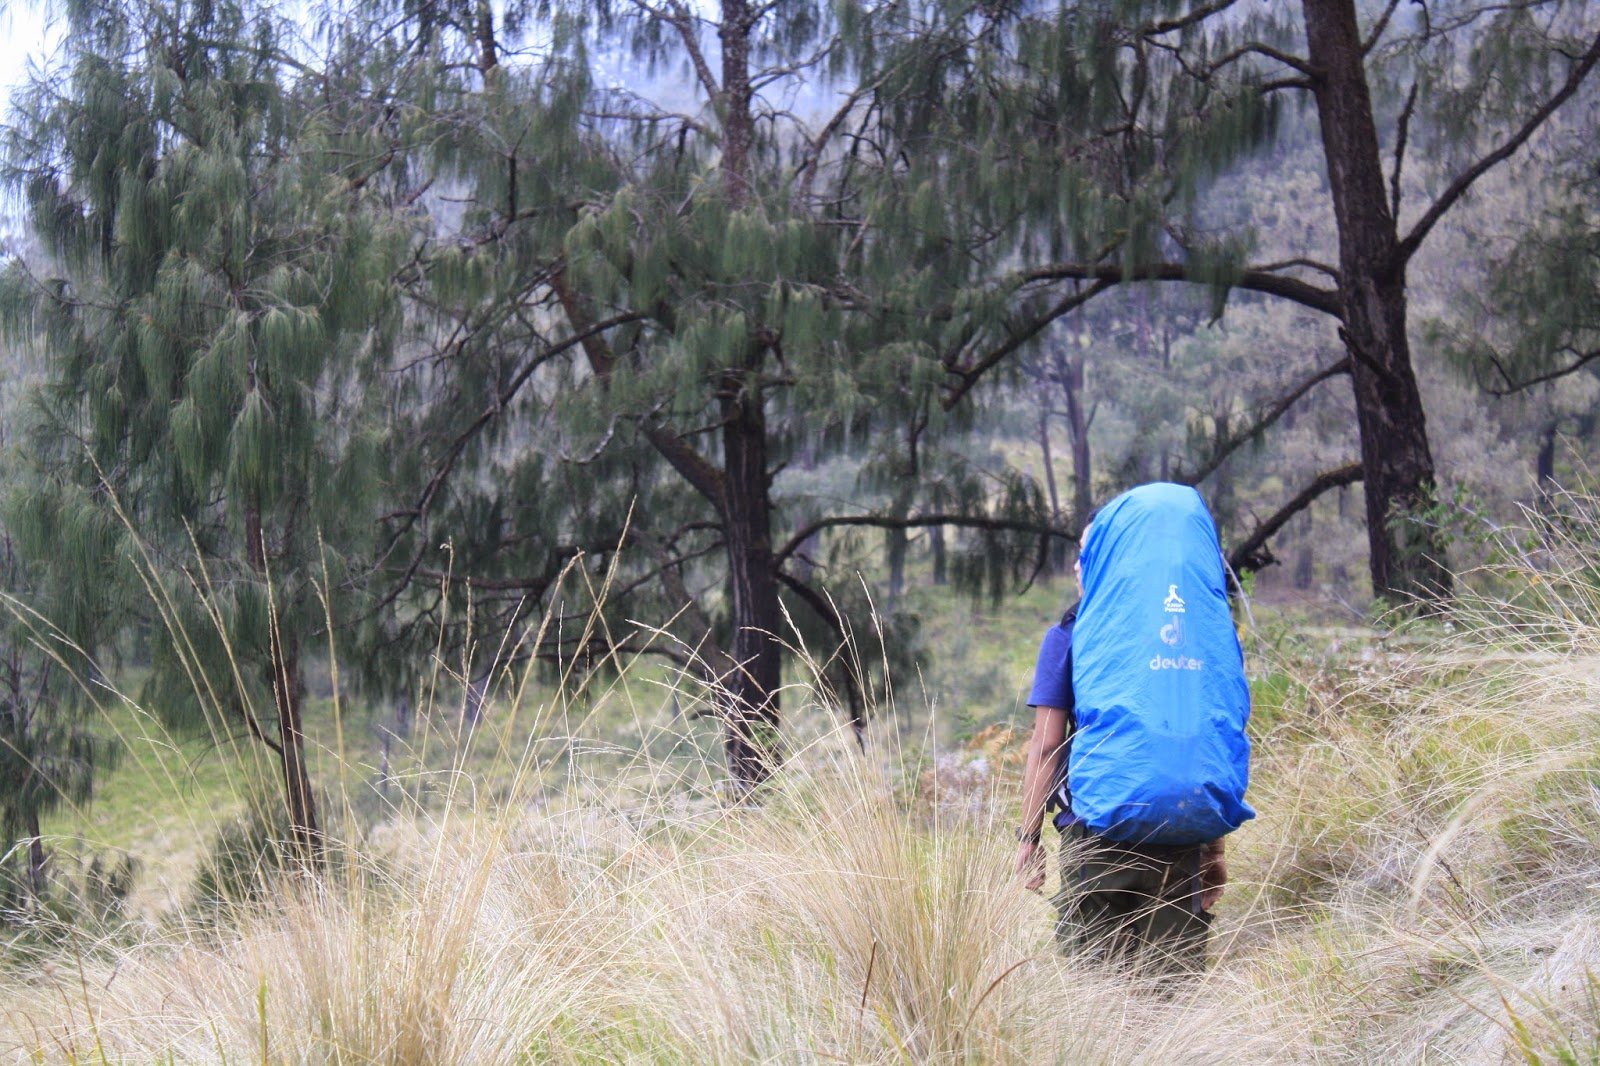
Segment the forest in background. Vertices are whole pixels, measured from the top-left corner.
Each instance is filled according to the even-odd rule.
[[[1576,3],[864,3],[594,3],[456,2],[287,9],[247,2],[63,5],[63,45],[11,99],[0,158],[14,230],[0,277],[4,337],[3,576],[10,617],[0,638],[0,827],[8,841],[5,924],[29,929],[52,900],[50,820],[94,811],[96,782],[131,758],[108,683],[209,765],[237,761],[268,787],[260,822],[206,847],[254,854],[277,833],[289,864],[315,865],[352,804],[324,773],[351,750],[383,782],[429,738],[461,733],[537,685],[591,707],[628,675],[669,698],[670,728],[600,717],[551,738],[625,746],[681,729],[724,749],[695,784],[735,795],[764,784],[825,704],[863,735],[888,694],[920,691],[973,731],[1008,715],[1041,626],[1067,602],[1072,547],[1088,510],[1124,487],[1158,478],[1196,483],[1216,512],[1230,559],[1257,602],[1283,606],[1294,624],[1363,624],[1394,610],[1451,613],[1449,594],[1507,582],[1474,569],[1511,562],[1539,573],[1593,452],[1597,315],[1595,13]],[[111,849],[53,890],[126,896],[133,875]],[[489,782],[506,758],[470,763]],[[969,632],[994,617],[1003,640]]]

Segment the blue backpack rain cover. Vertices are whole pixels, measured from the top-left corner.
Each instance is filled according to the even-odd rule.
[[[1076,722],[1067,770],[1073,814],[1096,834],[1117,842],[1187,845],[1222,837],[1255,815],[1245,801],[1250,745],[1245,733],[1250,706],[1241,650],[1227,600],[1222,558],[1215,526],[1200,495],[1191,487],[1156,482],[1133,489],[1112,500],[1093,520],[1080,559],[1084,591],[1071,639]]]

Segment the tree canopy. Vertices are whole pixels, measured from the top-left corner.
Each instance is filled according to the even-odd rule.
[[[897,599],[910,531],[966,530],[971,557],[950,570],[972,586],[1025,581],[1076,535],[1095,496],[1151,475],[1202,483],[1232,520],[1237,456],[1314,406],[1332,420],[1331,384],[1348,382],[1352,451],[1297,463],[1275,509],[1238,533],[1236,566],[1264,566],[1270,540],[1323,493],[1363,482],[1373,592],[1405,602],[1447,594],[1451,579],[1434,513],[1439,482],[1414,351],[1411,271],[1420,252],[1487,181],[1587,101],[1600,38],[1579,4],[1306,0],[1290,5],[1140,0],[1077,4],[870,2],[409,3],[330,7],[309,41],[270,4],[141,1],[71,9],[65,60],[22,92],[5,133],[4,174],[38,234],[42,253],[10,262],[0,297],[13,338],[43,346],[50,370],[32,418],[35,460],[10,509],[24,543],[65,545],[85,594],[65,627],[90,647],[136,622],[161,632],[153,693],[175,715],[198,708],[194,692],[240,691],[215,704],[280,756],[291,821],[309,849],[318,830],[299,726],[300,662],[335,635],[371,690],[404,691],[445,638],[480,689],[511,663],[656,653],[701,682],[741,793],[777,765],[784,647],[792,625],[832,649],[848,643],[874,608],[855,579],[866,531],[887,536],[890,601]],[[1508,263],[1571,296],[1560,311],[1464,359],[1526,384],[1592,360],[1593,224],[1577,195],[1520,235]],[[1006,424],[1025,381],[1060,395],[1072,443],[1071,506],[1056,486],[1049,407],[1038,416],[1044,477],[969,448],[973,427]],[[1129,413],[1130,454],[1097,472],[1090,438],[1101,398]],[[868,677],[851,654],[822,655],[859,724]],[[1507,283],[1484,294],[1498,321],[1530,317],[1540,291]],[[607,589],[597,625],[575,624],[598,606],[574,591],[576,569]]]

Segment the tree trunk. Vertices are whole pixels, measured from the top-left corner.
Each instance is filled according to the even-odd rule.
[[[1236,519],[1236,486],[1231,456],[1217,465],[1211,478],[1210,506],[1214,520],[1223,539],[1227,540]],[[1212,446],[1218,453],[1226,448],[1234,430],[1230,411],[1225,406],[1213,416],[1214,435]]]
[[[1063,523],[1050,438],[1050,416],[1048,398],[1040,404],[1039,419],[1039,436],[1044,472],[1050,507],[1051,524],[1059,528]],[[1046,564],[1042,569],[1041,576],[1048,579],[1064,567],[1064,547],[1059,538],[1051,537],[1048,549],[1044,556]]]
[[[725,749],[736,790],[746,791],[770,774],[772,760],[763,756],[762,739],[775,741],[780,664],[775,640],[780,615],[770,539],[770,502],[767,492],[765,421],[759,391],[752,379],[761,355],[755,351],[744,371],[727,370],[718,400],[724,419],[725,469],[719,470],[670,430],[647,419],[640,424],[644,437],[695,490],[716,509],[723,524],[735,638],[731,651],[713,637],[711,622],[683,585],[681,573],[658,543],[651,548],[662,562],[661,579],[670,596],[683,606],[683,625],[693,630],[699,647],[698,664],[725,725]],[[617,361],[604,340],[592,332],[595,316],[586,298],[571,288],[560,273],[551,282],[575,331],[587,334],[582,344],[596,377],[608,383]],[[634,533],[648,547],[654,540],[645,529]],[[757,726],[769,720],[772,732]]]
[[[1089,417],[1085,409],[1085,383],[1082,356],[1066,358],[1062,380],[1065,397],[1073,463],[1074,518],[1080,527],[1087,523],[1092,506],[1092,476],[1089,434]]]
[[[766,422],[763,396],[757,378],[768,347],[756,331],[744,366],[727,374],[719,404],[723,416],[724,472],[722,513],[729,570],[733,628],[732,655],[737,665],[728,683],[726,757],[736,789],[745,792],[766,780],[776,767],[782,649],[778,641],[781,613],[772,551]],[[755,21],[748,0],[722,0],[719,33],[721,45],[721,176],[723,192],[730,210],[745,207],[751,191],[750,154],[756,140],[749,71],[750,37]]]
[[[302,868],[311,869],[321,856],[322,840],[305,754],[297,648],[292,637],[286,637],[275,630],[272,642],[273,693],[278,715],[286,805],[295,860]]]
[[[1551,418],[1546,424],[1540,436],[1540,444],[1536,458],[1536,507],[1539,512],[1547,516],[1553,514],[1555,455],[1559,421]]]
[[[779,716],[778,693],[781,681],[780,606],[771,545],[771,509],[768,491],[767,441],[764,411],[758,391],[730,385],[722,398],[725,477],[722,512],[728,561],[733,631],[732,654],[736,667],[725,684],[727,698],[725,747],[728,766],[736,787],[743,793],[766,780],[775,769]]]
[[[475,16],[474,33],[475,42],[479,50],[478,65],[480,73],[486,74],[498,65],[498,53],[495,35],[493,12],[489,0],[478,0]]]
[[[936,525],[929,528],[929,541],[931,557],[932,583],[936,586],[942,586],[948,583],[948,566],[945,527]]]
[[[907,528],[903,525],[886,529],[886,559],[888,571],[888,584],[885,605],[886,612],[892,614],[897,608],[903,595],[905,584],[905,569],[909,545],[909,534]],[[904,490],[897,493],[891,503],[890,514],[897,519],[904,519],[910,512],[912,496],[910,491]]]
[[[1341,336],[1352,358],[1352,378],[1360,435],[1369,542],[1370,569],[1374,595],[1415,603],[1448,594],[1451,581],[1438,531],[1414,519],[1433,499],[1435,471],[1407,338],[1406,280],[1395,225],[1385,188],[1354,0],[1303,0],[1308,50],[1340,245]]]
[[[48,855],[42,842],[42,832],[37,809],[31,806],[27,813],[27,829],[30,839],[28,850],[28,873],[29,887],[34,907],[42,907],[47,889],[46,870]]]
[[[888,579],[885,611],[892,614],[896,610],[903,595],[905,584],[905,567],[909,544],[908,531],[903,527],[886,529],[886,559],[888,566]]]
[[[281,618],[273,616],[270,620],[269,649],[271,686],[278,723],[281,769],[283,774],[285,807],[295,860],[305,869],[312,868],[320,856],[322,840],[305,755],[297,642],[293,635],[283,633]],[[246,507],[245,526],[248,560],[253,571],[263,582],[270,579],[259,505],[252,500]]]
[[[719,33],[722,51],[722,154],[720,165],[724,193],[732,209],[743,207],[750,191],[750,152],[755,140],[754,119],[751,111],[752,89],[749,71],[750,35],[753,20],[748,0],[722,0]]]
[[[1300,543],[1294,571],[1293,583],[1296,590],[1309,591],[1314,583],[1314,526],[1313,511],[1311,507],[1307,507],[1300,522]]]

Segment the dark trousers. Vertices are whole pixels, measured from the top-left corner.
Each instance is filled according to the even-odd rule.
[[[1193,973],[1204,969],[1211,915],[1200,908],[1202,845],[1181,847],[1117,844],[1091,834],[1075,825],[1061,831],[1061,890],[1055,898],[1058,915],[1056,938],[1061,950],[1155,974]]]

